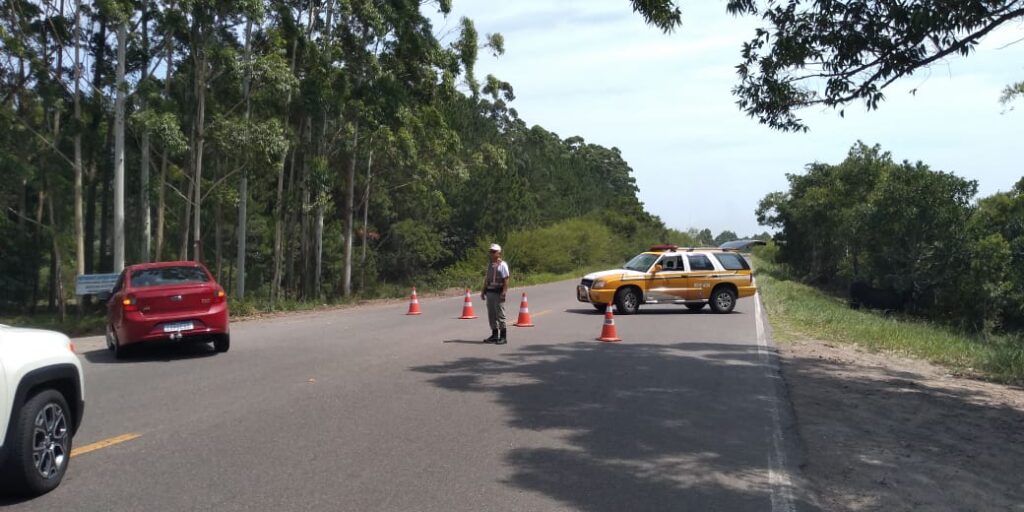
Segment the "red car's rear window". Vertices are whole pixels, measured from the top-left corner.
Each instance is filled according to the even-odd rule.
[[[181,266],[179,267],[167,267],[136,270],[132,271],[131,276],[131,286],[137,288],[168,285],[175,285],[201,283],[205,283],[210,281],[209,276],[201,268],[188,266]]]

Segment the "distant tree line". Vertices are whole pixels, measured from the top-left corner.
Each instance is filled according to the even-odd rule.
[[[911,313],[982,332],[1018,331],[1024,328],[1024,178],[1012,190],[976,200],[978,182],[931,169],[925,163],[897,162],[879,147],[857,143],[839,165],[810,163],[803,174],[789,174],[789,191],[769,193],[757,207],[758,222],[777,229],[778,259],[806,281],[840,289],[858,280],[876,288],[890,288],[908,299],[907,308]]]
[[[473,73],[480,51],[500,56],[505,42],[500,34],[479,35],[471,19],[462,18],[443,36],[424,14],[432,8],[448,16],[451,0],[290,1],[138,0],[0,0],[0,309],[33,311],[42,304],[63,312],[77,274],[116,272],[129,263],[188,258],[206,263],[235,298],[253,295],[270,300],[311,300],[371,293],[390,283],[411,283],[477,266],[476,253],[486,241],[522,240],[593,228],[615,240],[599,252],[566,260],[559,248],[528,256],[527,269],[543,272],[621,258],[653,241],[698,241],[690,234],[669,230],[640,203],[631,170],[618,151],[528,125],[511,106],[513,86],[491,75],[481,79]]]

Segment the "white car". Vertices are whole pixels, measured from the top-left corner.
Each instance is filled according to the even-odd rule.
[[[68,337],[58,332],[0,326],[0,493],[16,495],[36,495],[45,493],[57,487],[65,474],[70,460],[73,436],[81,422],[84,410],[84,382],[81,364]]]

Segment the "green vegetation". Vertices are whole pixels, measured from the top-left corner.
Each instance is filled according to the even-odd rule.
[[[775,238],[779,245],[778,259],[800,280],[837,291],[847,289],[852,282],[860,281],[877,288],[889,288],[907,300],[907,312],[961,329],[985,333],[1018,332],[1024,327],[1024,179],[1011,190],[974,202],[978,183],[944,172],[933,171],[924,163],[894,162],[890,154],[858,142],[839,165],[811,163],[804,174],[789,174],[789,191],[771,193],[762,200],[757,212],[759,222],[780,230]]]
[[[954,371],[1009,383],[1024,383],[1024,339],[1007,335],[979,335],[964,332],[909,317],[849,308],[845,298],[835,296],[801,282],[794,277],[787,266],[773,261],[777,247],[770,246],[755,250],[754,264],[757,281],[776,339],[784,342],[796,339],[810,339],[858,344],[864,348],[920,358],[948,367]]]
[[[22,327],[27,327],[59,331],[71,337],[102,334],[105,328],[105,318],[98,314],[88,314],[81,317],[73,314],[66,315],[62,320],[57,313],[38,313],[34,315],[20,315],[0,316],[0,324]]]
[[[70,317],[75,275],[121,271],[122,265],[157,260],[204,261],[244,312],[403,295],[414,282],[425,288],[474,285],[483,264],[480,247],[494,240],[506,246],[519,276],[559,275],[626,257],[646,244],[690,237],[668,229],[639,202],[632,170],[617,150],[531,126],[512,108],[513,86],[495,76],[477,77],[474,72],[479,55],[501,56],[505,42],[500,34],[479,34],[471,19],[445,20],[456,27],[441,34],[431,19],[451,14],[450,0],[337,1],[159,2],[151,0],[45,3],[17,0],[0,4],[0,165],[0,311],[33,314],[43,310]],[[679,18],[677,10],[639,6],[642,13],[656,26]]]

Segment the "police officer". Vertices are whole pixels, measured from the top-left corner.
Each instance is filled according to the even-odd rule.
[[[510,273],[508,264],[502,258],[502,249],[500,245],[492,243],[489,249],[490,262],[487,268],[481,298],[486,301],[489,322],[491,329],[491,336],[483,341],[489,343],[503,344],[507,343],[507,332],[504,305],[506,298]]]

